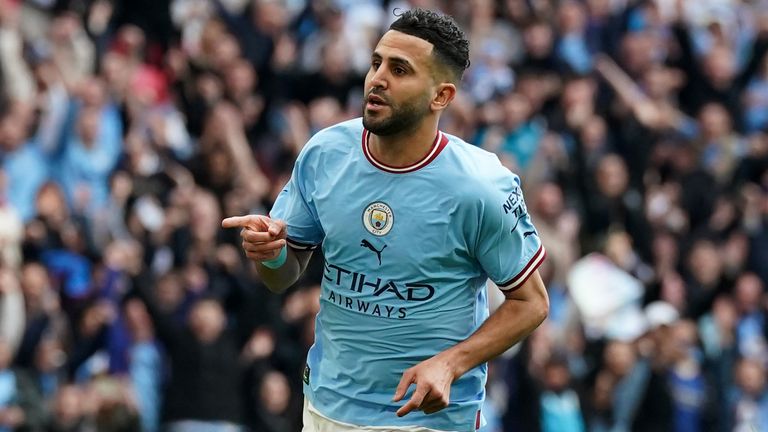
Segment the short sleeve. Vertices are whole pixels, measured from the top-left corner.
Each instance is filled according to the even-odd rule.
[[[528,213],[520,184],[519,178],[507,170],[506,174],[492,181],[487,190],[481,193],[479,228],[475,248],[475,257],[491,280],[503,291],[518,289],[541,264],[545,260],[546,253]]]
[[[315,209],[304,184],[307,180],[307,174],[302,171],[303,159],[300,157],[297,161],[289,181],[278,196],[270,214],[270,218],[285,220],[287,227],[287,241],[289,246],[297,250],[314,250],[321,244],[324,237],[323,231]]]

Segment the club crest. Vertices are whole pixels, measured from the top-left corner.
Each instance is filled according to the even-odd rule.
[[[363,223],[366,229],[372,234],[378,236],[383,236],[390,232],[393,226],[394,220],[394,216],[390,207],[386,204],[382,202],[374,202],[366,207],[363,213]]]

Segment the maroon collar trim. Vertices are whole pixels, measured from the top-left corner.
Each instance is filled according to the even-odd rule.
[[[439,130],[432,145],[428,153],[419,161],[410,165],[402,167],[397,167],[385,164],[375,159],[369,147],[369,143],[370,131],[363,129],[362,140],[362,146],[363,152],[370,163],[377,168],[385,172],[398,174],[409,173],[420,169],[428,165],[438,156],[448,143],[448,138]]]

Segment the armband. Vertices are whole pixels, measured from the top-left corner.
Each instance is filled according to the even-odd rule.
[[[270,260],[262,261],[261,264],[268,268],[272,269],[276,269],[284,265],[287,259],[287,246],[284,246],[281,250],[277,257]]]

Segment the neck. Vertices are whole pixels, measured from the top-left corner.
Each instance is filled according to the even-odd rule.
[[[385,136],[381,136],[371,133],[369,143],[369,149],[374,158],[378,161],[384,164],[396,167],[405,167],[416,163],[422,160],[430,151],[437,135],[437,118],[426,120],[420,124],[414,129],[407,130],[394,135]]]

